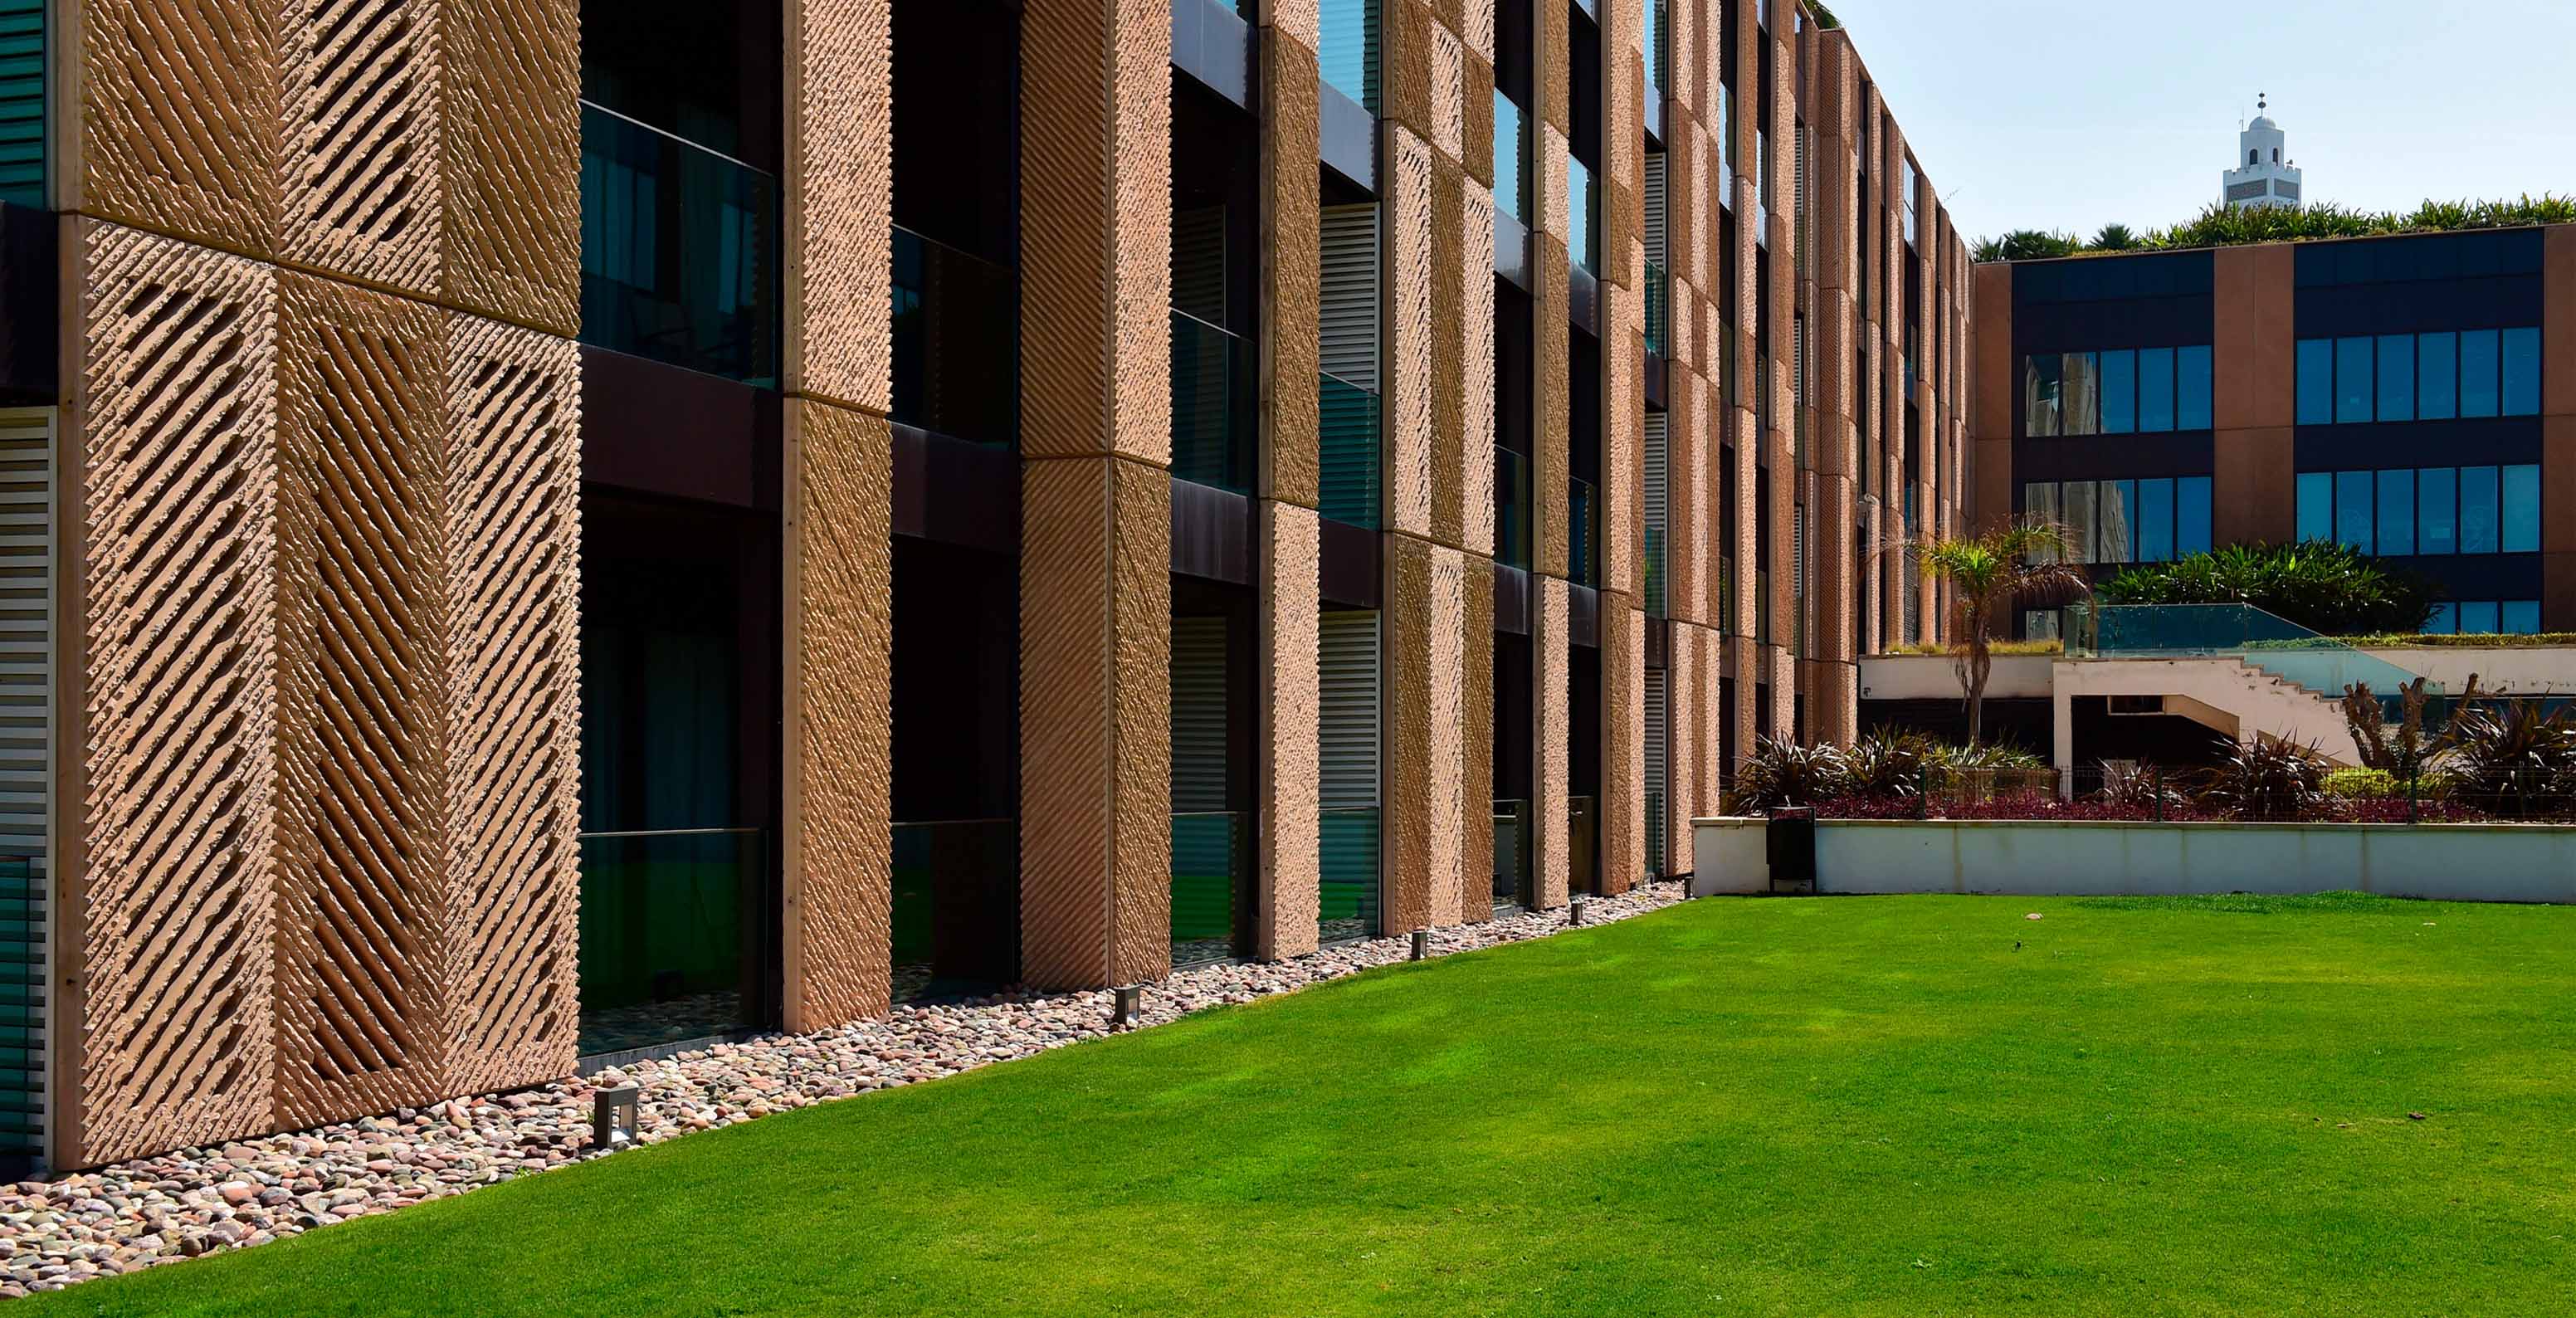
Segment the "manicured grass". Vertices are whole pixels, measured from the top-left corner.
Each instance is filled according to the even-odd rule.
[[[931,1085],[782,1116],[251,1250],[71,1289],[30,1313],[1018,1313],[2119,1314],[2566,1314],[2576,1237],[2576,910],[2324,899],[2050,900],[1922,897],[1704,901],[1616,926],[1380,973]]]

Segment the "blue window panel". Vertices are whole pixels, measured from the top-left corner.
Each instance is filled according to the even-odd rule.
[[[2211,477],[2181,477],[2176,490],[2176,552],[2179,557],[2209,552],[2212,540]]]
[[[2377,419],[2381,421],[2403,421],[2415,418],[2415,337],[2411,335],[2382,335],[2377,340]]]
[[[2351,471],[2335,473],[2335,531],[2337,539],[2366,553],[2375,552],[2373,530],[2374,483],[2370,471]]]
[[[2466,554],[2498,553],[2499,536],[2497,468],[2491,465],[2459,468],[2460,496],[2460,552]]]
[[[2457,415],[2458,336],[2453,333],[2427,333],[2418,338],[2418,360],[2419,376],[2417,414],[2420,419],[2451,419]]]
[[[2456,602],[2445,601],[2436,604],[2423,629],[2427,634],[2456,634],[2459,630],[2459,607]]]
[[[2136,552],[2136,530],[2138,516],[2136,482],[2127,480],[2101,481],[2098,527],[2098,551],[2093,561],[2108,563],[2125,563],[2139,561]]]
[[[2462,601],[2457,605],[2458,619],[2458,632],[2462,634],[2493,634],[2499,630],[2499,610],[2497,601]]]
[[[2380,470],[2377,477],[2378,499],[2377,553],[2387,555],[2411,555],[2415,553],[2415,472],[2411,469]]]
[[[2128,350],[2104,352],[2100,354],[2101,434],[2132,433],[2137,427],[2136,352]]]
[[[2174,482],[2169,479],[2146,479],[2136,482],[2137,520],[2134,529],[2137,560],[2141,562],[2166,562],[2174,558]]]
[[[2368,337],[2346,337],[2336,341],[2336,386],[2335,419],[2338,423],[2370,422],[2374,412],[2373,373],[2374,340]]]
[[[2459,378],[2459,416],[2464,417],[2493,417],[2499,414],[2499,336],[2495,330],[2463,331],[2459,336],[2460,357]]]
[[[2169,348],[2139,350],[2138,355],[2138,430],[2145,432],[2171,431],[2175,428],[2174,405],[2175,351]]]
[[[2502,413],[2510,417],[2539,414],[2541,399],[2540,333],[2537,328],[2504,329],[2501,335],[2502,377]]]
[[[2297,400],[2296,422],[2303,425],[2330,424],[2333,419],[2333,343],[2327,339],[2300,340],[2297,346],[2296,384]]]
[[[2521,464],[2502,467],[2501,522],[2501,553],[2536,552],[2540,549],[2540,468],[2535,464]]]
[[[2422,469],[2418,474],[2417,553],[2427,555],[2447,555],[2456,553],[2458,545],[2458,471],[2452,468]]]
[[[2212,349],[2204,345],[2177,349],[2178,428],[2187,430],[2212,428]]]
[[[2302,541],[2321,541],[2333,539],[2333,472],[2308,472],[2297,475],[2297,536]]]
[[[2499,628],[2503,633],[2524,635],[2537,634],[2540,630],[2538,600],[2509,600],[2501,602]]]

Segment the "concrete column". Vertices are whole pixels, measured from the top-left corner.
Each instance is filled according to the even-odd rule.
[[[2289,244],[2221,248],[2213,253],[2213,418],[2214,424],[2213,537],[2216,544],[2287,542],[2295,537],[2295,256]]]

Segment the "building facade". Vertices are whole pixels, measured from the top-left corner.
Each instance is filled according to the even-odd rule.
[[[1941,602],[1896,540],[1957,525],[1965,481],[1969,282],[1965,250],[1848,39],[1787,0],[592,0],[0,0],[0,369],[11,510],[9,740],[16,1069],[4,1076],[19,1154],[71,1167],[560,1077],[582,1061],[753,1030],[824,1028],[968,986],[1093,987],[1153,980],[1191,959],[1296,956],[1329,941],[1489,918],[1687,867],[1688,831],[1756,736],[1851,734],[1861,653],[1941,631]]]
[[[2292,158],[2286,157],[2286,134],[2268,114],[2268,96],[2258,96],[2258,116],[2240,130],[2238,161],[2224,171],[2222,181],[2222,204],[2238,209],[2298,208],[2302,203],[2303,174]]]
[[[1978,265],[1974,507],[1981,527],[2036,513],[2070,527],[2074,552],[2102,572],[2224,545],[2337,539],[2427,574],[2443,588],[2433,632],[2576,631],[2576,226],[2553,226]],[[2053,618],[2034,614],[2021,627],[2046,630]]]

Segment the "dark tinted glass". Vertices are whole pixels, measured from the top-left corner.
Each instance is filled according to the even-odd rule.
[[[2206,345],[2178,349],[2176,361],[2178,399],[2177,410],[2177,427],[2186,431],[2212,428],[2212,348]]]
[[[2418,476],[2418,554],[2447,555],[2457,552],[2458,516],[2458,471],[2451,468],[2422,469]]]
[[[2366,552],[2374,552],[2373,521],[2373,478],[2368,470],[2335,473],[2335,532],[2337,540]]]
[[[2460,357],[2459,380],[2459,415],[2463,417],[2492,417],[2498,415],[2499,397],[2499,336],[2495,330],[2464,331],[2459,335]]]
[[[2415,417],[2415,338],[2411,335],[2382,335],[2377,342],[2377,419],[2381,421],[2410,420]]]
[[[2378,499],[2377,553],[2389,555],[2412,555],[2415,551],[2415,472],[2410,469],[2381,470],[2377,477]]]
[[[2101,432],[2107,434],[2128,433],[2137,429],[2137,354],[2132,350],[2104,351],[2099,357],[2101,400]]]
[[[2178,557],[2208,552],[2212,542],[2211,526],[2212,516],[2211,500],[2212,478],[2204,476],[2182,478],[2177,482],[2175,547]]]
[[[2174,555],[2174,482],[2168,479],[2147,479],[2136,482],[2137,519],[2134,530],[2137,560],[2143,562],[2170,561]]]
[[[2500,547],[2502,552],[2536,552],[2540,547],[2540,468],[2535,464],[2505,466],[2501,470],[2501,524]]]
[[[2326,339],[2309,339],[2298,342],[2296,367],[2297,423],[2305,425],[2329,424],[2334,420],[2333,359],[2333,342]]]
[[[2169,431],[2175,428],[2174,386],[2175,351],[2169,348],[2139,350],[2138,355],[2138,430],[2152,432]]]
[[[2373,419],[2373,339],[2366,337],[2347,337],[2336,341],[2336,367],[2335,420],[2339,423],[2367,422]]]
[[[2299,473],[2297,480],[2297,537],[2303,541],[2333,539],[2333,474],[2328,472]]]
[[[2502,331],[2502,414],[2512,416],[2536,415],[2540,411],[2541,395],[2540,335],[2538,328],[2517,328]]]
[[[2497,467],[2476,466],[2459,469],[2460,497],[2460,553],[2479,554],[2497,552],[2499,540]]]
[[[2418,339],[2418,359],[2419,379],[2417,414],[2422,419],[2449,419],[2457,415],[2458,335],[2446,332],[2422,334]]]

